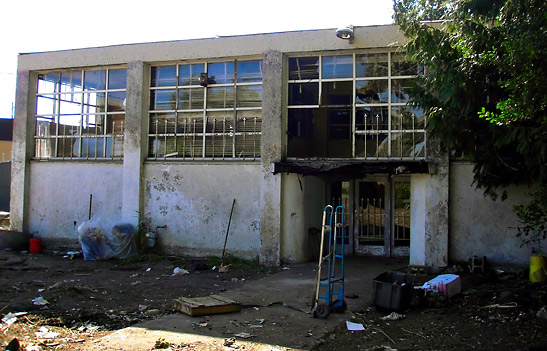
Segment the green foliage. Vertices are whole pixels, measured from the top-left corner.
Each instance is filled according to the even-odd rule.
[[[527,245],[531,245],[537,248],[541,251],[543,247],[543,243],[547,237],[547,186],[542,185],[535,193],[531,194],[532,200],[525,204],[514,206],[515,212],[523,224],[517,228],[518,232],[517,236],[521,238],[521,247]]]
[[[424,109],[428,118],[428,128],[446,149],[463,155],[475,163],[474,179],[477,186],[484,189],[485,193],[494,196],[498,190],[511,184],[547,183],[547,96],[544,89],[547,78],[547,3],[543,0],[394,0],[394,19],[409,39],[404,48],[410,58],[423,64],[426,69],[414,91],[414,103]]]

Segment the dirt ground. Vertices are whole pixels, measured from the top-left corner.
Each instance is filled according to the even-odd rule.
[[[64,251],[53,254],[31,254],[0,250],[0,317],[4,319],[0,326],[0,348],[16,338],[30,350],[73,350],[92,349],[99,339],[125,327],[173,313],[172,300],[181,296],[192,297],[208,295],[242,287],[249,282],[276,273],[252,263],[234,263],[230,272],[221,274],[210,267],[218,262],[204,261],[208,269],[184,258],[169,256],[148,256],[140,260],[84,261],[81,256],[70,257]],[[528,283],[526,271],[516,273],[480,274],[462,273],[462,293],[449,300],[434,296],[415,301],[412,307],[402,312],[406,318],[394,321],[382,321],[388,313],[370,306],[358,311],[348,310],[345,314],[346,320],[364,325],[364,331],[348,331],[345,323],[341,324],[312,347],[317,350],[547,350],[547,283]],[[227,338],[225,342],[214,347],[205,343],[177,344],[158,339],[153,349],[188,350],[250,350],[254,348],[241,342],[233,342]],[[172,275],[177,266],[191,272],[185,275]],[[40,296],[48,302],[40,306]]]

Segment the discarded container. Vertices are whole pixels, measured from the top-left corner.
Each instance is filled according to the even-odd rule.
[[[32,238],[28,241],[30,241],[30,244],[29,249],[30,253],[35,254],[41,253],[41,239],[37,238]]]
[[[374,305],[386,310],[397,311],[401,311],[408,307],[413,295],[413,284],[414,276],[400,272],[391,271],[387,271],[376,277],[373,281],[373,289]]]
[[[422,288],[427,290],[436,292],[445,296],[449,298],[460,293],[461,291],[461,281],[459,275],[449,274],[443,274],[445,275],[440,275],[429,281],[424,284]]]
[[[530,256],[530,263],[529,280],[532,282],[541,282],[546,280],[547,276],[546,277],[547,260],[545,256]]]

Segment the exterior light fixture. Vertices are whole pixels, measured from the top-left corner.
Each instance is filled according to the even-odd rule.
[[[353,25],[349,25],[349,26],[337,29],[336,32],[336,36],[341,39],[348,40],[349,40],[349,43],[353,43],[354,38],[354,34]]]

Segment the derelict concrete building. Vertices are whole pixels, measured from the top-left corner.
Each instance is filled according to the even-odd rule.
[[[528,259],[512,234],[515,223],[511,202],[494,203],[472,188],[472,164],[451,159],[425,131],[426,121],[421,110],[408,106],[408,88],[421,68],[405,62],[397,47],[404,39],[395,26],[354,27],[354,40],[339,39],[331,29],[125,45],[19,55],[12,169],[11,218],[13,229],[28,231],[52,245],[61,245],[77,238],[76,225],[92,216],[115,222],[138,223],[143,220],[154,226],[168,225],[160,234],[160,243],[166,250],[194,256],[218,255],[222,252],[232,201],[236,200],[226,252],[248,258],[260,257],[263,263],[300,262],[313,258],[317,247],[312,228],[320,228],[323,208],[327,203],[346,207],[346,252],[351,255],[409,256],[411,265],[446,266],[450,260],[466,260],[476,254],[503,263],[523,263]],[[519,201],[524,189],[514,189],[513,201]]]

